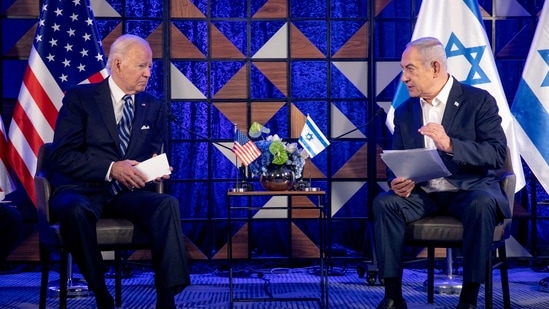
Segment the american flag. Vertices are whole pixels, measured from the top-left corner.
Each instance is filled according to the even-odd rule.
[[[235,127],[235,137],[234,142],[233,151],[237,157],[242,163],[245,166],[247,166],[261,155],[261,152],[252,140],[249,139],[242,131]]]
[[[42,6],[37,29],[24,77],[9,129],[8,152],[10,164],[32,201],[35,202],[35,198],[33,178],[36,170],[37,155],[40,147],[43,143],[52,141],[57,115],[62,103],[62,99],[66,90],[71,87],[81,83],[98,82],[106,78],[107,72],[105,68],[106,62],[99,33],[96,27],[89,0],[74,0],[68,1],[46,0]]]
[[[5,195],[9,194],[15,190],[15,185],[10,175],[8,166],[7,155],[7,143],[4,124],[2,119],[0,117],[0,201],[4,199]]]

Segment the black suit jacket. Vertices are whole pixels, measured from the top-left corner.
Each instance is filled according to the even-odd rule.
[[[508,201],[499,184],[499,179],[496,174],[496,170],[502,168],[505,160],[507,148],[505,135],[501,125],[501,118],[498,113],[498,107],[496,101],[487,91],[461,83],[454,79],[442,120],[442,124],[453,145],[453,155],[438,151],[446,166],[452,174],[446,179],[460,190],[481,190],[489,192],[496,198],[500,210],[506,219],[511,217]],[[421,107],[419,98],[410,98],[395,110],[393,144],[393,149],[405,149],[424,148],[424,137],[417,130],[423,125]],[[396,176],[389,171],[389,182]]]
[[[135,113],[130,141],[124,157],[120,154],[118,133],[108,81],[107,79],[99,83],[80,85],[68,90],[64,97],[62,106],[59,112],[53,144],[52,161],[52,168],[56,171],[51,181],[55,191],[66,186],[78,186],[95,187],[101,190],[109,187],[110,183],[104,180],[111,162],[127,159],[143,161],[161,152],[165,138],[166,126],[166,105],[151,95],[143,92],[135,95]]]

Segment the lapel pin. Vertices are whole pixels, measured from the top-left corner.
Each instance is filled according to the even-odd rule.
[[[455,103],[454,101],[454,106],[459,107],[460,103],[456,101]]]

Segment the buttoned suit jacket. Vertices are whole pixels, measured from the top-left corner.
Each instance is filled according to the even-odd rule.
[[[165,140],[166,124],[166,105],[152,95],[142,92],[135,95],[135,110],[130,142],[123,157],[119,146],[120,142],[108,80],[106,79],[100,83],[80,85],[68,90],[64,98],[57,120],[53,145],[52,159],[54,174],[52,181],[54,192],[66,186],[78,186],[95,187],[99,190],[104,190],[110,186],[110,182],[104,181],[111,163],[125,159],[143,161],[162,151],[162,146]]]
[[[453,145],[453,153],[450,154],[438,151],[444,163],[452,175],[445,178],[460,190],[480,190],[488,192],[495,198],[502,215],[506,218],[511,218],[509,205],[506,197],[500,186],[496,170],[501,168],[504,164],[507,150],[505,134],[501,126],[502,120],[498,113],[498,107],[496,101],[487,91],[461,83],[454,79],[443,115],[442,124]],[[395,109],[394,120],[393,149],[425,148],[424,137],[417,131],[423,124],[421,107],[419,98],[410,98]],[[396,176],[389,170],[389,182]]]

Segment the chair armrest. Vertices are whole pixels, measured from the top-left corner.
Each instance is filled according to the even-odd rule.
[[[164,183],[162,182],[157,182],[159,183],[155,183],[155,192],[163,194],[164,192]]]
[[[500,181],[501,186],[508,199],[509,206],[511,215],[511,218],[507,218],[503,220],[502,233],[500,240],[504,240],[509,238],[511,234],[511,230],[512,216],[514,210],[515,200],[515,193],[516,175],[511,172],[506,172],[501,176]],[[495,234],[494,240],[498,239],[496,232]]]
[[[500,181],[501,186],[508,199],[510,205],[509,206],[511,209],[511,213],[513,213],[513,210],[515,195],[516,175],[515,174],[511,172],[507,172],[501,176]]]
[[[42,175],[39,174],[34,177],[34,181],[37,207],[37,216],[39,228],[42,231],[46,231],[49,227],[50,223],[49,202],[51,192],[51,188],[48,180]]]

